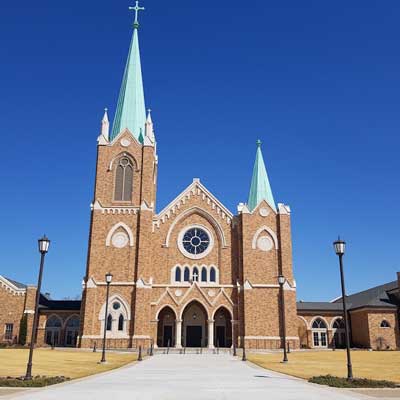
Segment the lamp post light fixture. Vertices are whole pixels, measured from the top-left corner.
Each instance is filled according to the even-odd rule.
[[[32,330],[29,355],[25,377],[25,380],[32,380],[32,362],[34,346],[37,334],[37,328],[39,316],[38,317],[38,312],[40,296],[44,263],[45,256],[49,249],[50,241],[45,235],[38,240],[38,249],[41,255],[40,266],[39,272],[37,289],[36,293],[35,304],[34,316]]]
[[[347,362],[347,372],[348,370],[347,376],[349,380],[353,380],[353,375],[351,359],[350,348],[349,325],[348,320],[348,316],[346,302],[346,297],[344,276],[343,265],[343,257],[345,252],[346,242],[340,239],[339,236],[338,240],[333,243],[335,251],[339,258],[340,271],[341,281],[342,299],[344,319],[345,329],[346,342]]]
[[[285,284],[286,280],[286,279],[283,275],[279,275],[278,277],[278,281],[280,288],[281,311],[282,330],[283,340],[283,350],[284,352],[283,363],[287,363],[288,362],[286,346],[286,331],[285,310],[285,303],[283,285]]]
[[[110,284],[111,284],[113,276],[110,272],[105,275],[105,280],[107,285],[106,294],[105,314],[104,321],[103,345],[102,352],[102,357],[100,362],[102,363],[106,363],[105,353],[107,328],[108,316],[108,312],[109,292]]]

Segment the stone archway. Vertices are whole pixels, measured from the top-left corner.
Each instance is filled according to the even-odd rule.
[[[176,332],[175,328],[176,324],[176,316],[174,312],[171,307],[167,306],[160,311],[158,316],[157,335],[157,347],[174,347],[176,340]]]
[[[195,300],[187,305],[183,311],[182,316],[182,329],[183,347],[206,347],[208,343],[207,325],[207,321],[208,317],[207,311],[201,303]]]
[[[230,348],[232,345],[232,317],[229,311],[225,307],[220,307],[214,314],[214,347]]]

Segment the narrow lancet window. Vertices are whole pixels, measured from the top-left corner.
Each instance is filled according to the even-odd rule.
[[[133,167],[131,161],[126,157],[120,158],[116,169],[115,184],[115,195],[114,197],[116,201],[132,201],[133,177]]]

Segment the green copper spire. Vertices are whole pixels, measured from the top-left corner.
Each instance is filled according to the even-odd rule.
[[[259,204],[262,200],[266,200],[269,205],[276,211],[276,208],[264,161],[263,156],[261,150],[261,142],[259,139],[257,142],[257,149],[251,185],[248,202],[248,207],[250,211],[253,211]]]
[[[142,131],[144,133],[146,118],[144,94],[138,36],[138,12],[145,9],[138,6],[138,0],[135,6],[129,8],[135,11],[134,29],[124,73],[119,95],[118,102],[113,124],[110,140],[112,141],[126,127],[138,140]]]

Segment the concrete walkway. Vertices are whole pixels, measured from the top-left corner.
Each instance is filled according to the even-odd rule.
[[[298,400],[345,400],[365,397],[355,393],[344,393],[338,390],[309,384],[301,380],[265,370],[242,361],[229,355],[177,355],[157,355],[134,365],[104,374],[57,386],[13,395],[11,398],[35,400],[146,400],[154,399],[161,400],[256,400],[260,399],[289,400],[293,399]]]

